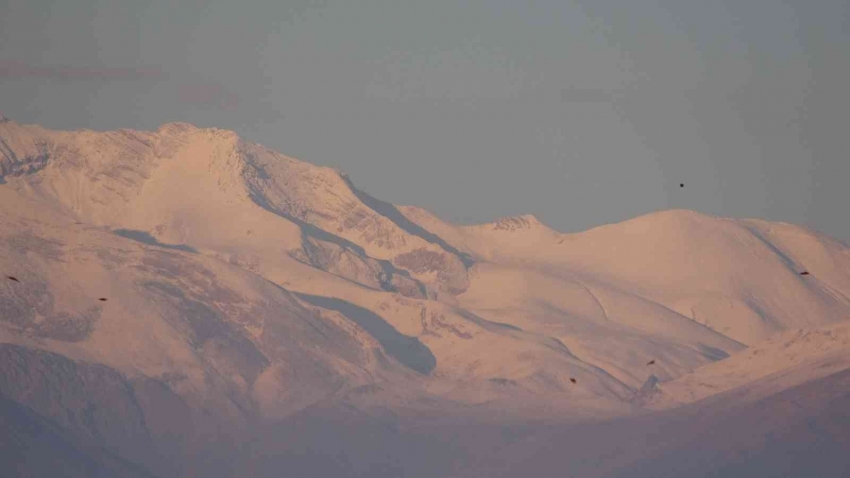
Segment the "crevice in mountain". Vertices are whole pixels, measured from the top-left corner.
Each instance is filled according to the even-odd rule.
[[[303,235],[334,244],[353,253],[362,259],[375,261],[382,268],[383,273],[378,279],[382,289],[388,292],[403,292],[393,285],[393,276],[398,275],[413,282],[418,290],[422,297],[427,297],[427,290],[424,284],[412,277],[408,271],[396,268],[390,261],[369,257],[364,248],[351,241],[331,233],[323,229],[280,210],[268,201],[250,185],[249,197],[255,204],[272,213],[298,225],[301,229]],[[322,268],[313,263],[308,263],[313,267]],[[311,247],[303,246],[306,252]]]
[[[794,271],[800,268],[798,264],[775,245],[768,240],[761,231],[754,227],[746,225],[741,225],[741,227],[751,234],[754,237],[764,246],[771,250],[781,261],[785,263],[788,268]]]
[[[689,320],[694,324],[703,329],[726,340],[733,342],[742,349],[747,347],[747,345],[713,328],[702,321],[697,320],[694,306],[690,307],[691,315],[689,316],[679,311],[672,308],[666,304],[653,298],[648,297],[634,292],[628,291],[624,289],[620,289],[619,292],[647,301],[670,312],[671,313]]]
[[[296,297],[314,306],[336,311],[355,323],[376,339],[388,354],[403,365],[420,374],[427,375],[436,367],[436,358],[427,346],[421,343],[418,338],[405,335],[397,331],[394,327],[372,311],[343,300],[335,298],[292,292]]]
[[[511,336],[522,340],[526,340],[530,339],[535,342],[560,354],[563,354],[571,358],[577,358],[569,349],[565,344],[558,339],[547,335],[526,331],[518,327],[504,323],[490,321],[466,310],[459,310],[458,313],[463,317],[490,332]]]
[[[435,234],[425,229],[407,218],[393,205],[375,198],[356,188],[347,176],[342,176],[343,179],[356,197],[364,204],[377,213],[392,221],[397,226],[409,234],[416,236],[432,244],[439,246],[445,251],[456,256],[464,265],[468,269],[473,266],[475,262],[469,254],[460,251]]]
[[[144,231],[127,229],[117,229],[112,231],[116,235],[149,245],[168,249],[179,250],[192,253],[197,253],[198,251],[193,247],[183,244],[168,244],[159,242],[155,237]]]
[[[589,287],[581,281],[574,278],[572,280],[581,286],[588,293],[598,306],[601,309],[604,319],[609,321],[611,320],[606,308],[597,295],[592,291],[590,287]]]
[[[824,290],[832,296],[836,301],[841,302],[846,306],[850,306],[850,298],[839,290],[833,287],[827,283],[822,282],[815,278],[815,282]]]
[[[459,314],[468,320],[492,332],[508,331],[525,332],[522,328],[510,324],[492,321],[483,318],[473,313],[466,310],[458,310]]]
[[[744,304],[752,311],[761,318],[762,322],[771,326],[776,330],[781,330],[783,327],[777,318],[776,318],[765,309],[760,302],[758,297],[748,294],[743,299]]]
[[[718,348],[703,344],[698,344],[694,347],[703,355],[713,361],[719,361],[730,357],[730,354]]]

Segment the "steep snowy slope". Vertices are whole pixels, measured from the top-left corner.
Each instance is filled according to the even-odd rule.
[[[531,268],[478,263],[471,271],[472,285],[468,291],[457,298],[464,307],[487,319],[511,324],[530,331],[556,337],[583,359],[606,370],[632,387],[639,387],[646,377],[646,363],[652,360],[658,361],[653,370],[661,379],[669,379],[742,349],[743,345],[721,334],[644,297],[610,285],[586,274],[555,275]]]
[[[822,325],[845,318],[850,306],[850,249],[841,243],[798,226],[754,220],[739,220],[713,217],[690,211],[673,210],[650,214],[617,224],[604,226],[577,234],[557,234],[530,217],[504,219],[491,225],[471,226],[451,226],[416,208],[400,208],[414,221],[438,231],[459,248],[477,257],[526,271],[533,270],[572,281],[592,282],[628,295],[642,297],[744,344],[760,341],[779,330]]]

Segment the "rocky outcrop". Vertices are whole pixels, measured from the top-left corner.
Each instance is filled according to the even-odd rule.
[[[444,252],[421,248],[409,252],[397,255],[393,260],[394,265],[411,272],[416,277],[433,277],[433,281],[440,285],[446,291],[454,295],[464,292],[470,283],[466,268],[461,259],[454,255]]]
[[[530,229],[536,225],[540,224],[539,220],[532,215],[524,215],[520,216],[514,216],[501,218],[493,223],[491,228],[495,231],[505,231],[510,232],[526,230]]]
[[[33,174],[45,168],[51,157],[50,153],[51,143],[43,139],[38,139],[27,137],[20,138],[15,123],[5,118],[0,117],[0,183],[9,178]]]

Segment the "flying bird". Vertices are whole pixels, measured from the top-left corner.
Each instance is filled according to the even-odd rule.
[[[576,384],[577,383],[576,379],[571,377],[570,380],[573,384]]]
[[[655,360],[652,360],[648,362],[647,365],[648,366],[653,365],[655,364]]]
[[[7,276],[8,279],[15,282],[20,282],[16,277],[12,276]]]
[[[684,184],[682,183],[680,183],[680,188],[683,188],[684,186]]]
[[[802,271],[804,272],[800,272],[800,275],[810,275],[810,273],[806,271]]]
[[[102,301],[107,301],[107,298],[100,298],[97,300]]]

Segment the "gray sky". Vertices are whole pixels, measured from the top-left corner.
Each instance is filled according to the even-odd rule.
[[[248,139],[309,162],[343,168],[368,193],[393,203],[419,205],[449,220],[482,222],[504,215],[532,213],[560,231],[576,231],[665,208],[687,208],[717,215],[755,217],[806,224],[850,243],[850,53],[850,3],[845,0],[581,0],[460,0],[290,0],[0,0],[0,112],[13,119],[58,128],[155,128],[163,122],[180,121],[235,130]]]

